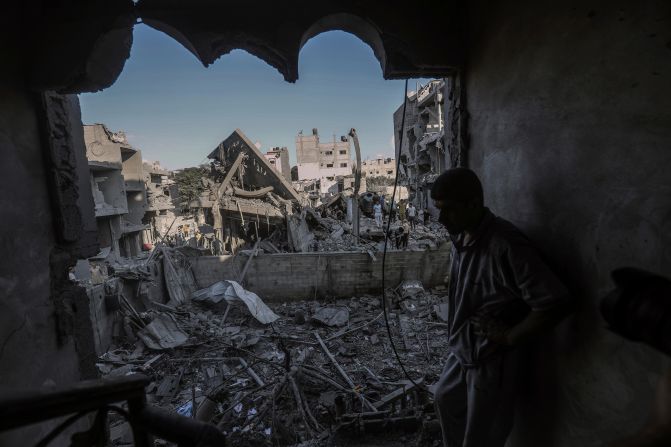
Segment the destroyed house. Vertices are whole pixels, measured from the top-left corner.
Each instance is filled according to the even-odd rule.
[[[213,226],[215,238],[222,241],[226,251],[235,253],[246,245],[253,244],[261,238],[277,234],[286,223],[286,217],[293,212],[293,205],[297,206],[304,200],[282,174],[275,169],[265,155],[237,128],[207,156],[212,162],[212,172],[202,180],[207,186],[198,199],[192,201],[189,206],[195,211],[198,223]]]
[[[237,168],[242,187],[252,185],[259,190],[275,193],[286,200],[302,201],[300,197],[289,182],[270,164],[268,160],[248,138],[237,128],[232,134],[223,141],[208,155],[209,159],[216,160],[224,167],[235,166],[237,158],[243,157],[242,162]],[[256,195],[255,190],[245,189],[244,195],[252,198]]]

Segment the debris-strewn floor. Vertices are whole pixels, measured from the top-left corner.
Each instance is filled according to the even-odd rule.
[[[127,342],[101,357],[98,366],[106,376],[142,372],[154,379],[148,390],[148,402],[217,425],[228,437],[233,445],[431,445],[439,438],[429,394],[424,388],[438,379],[446,352],[446,326],[439,316],[443,290],[424,291],[419,284],[409,283],[387,294],[390,307],[388,318],[393,341],[409,375],[418,386],[409,381],[400,368],[389,343],[380,296],[364,296],[330,302],[303,301],[268,305],[280,318],[270,324],[261,324],[245,306],[229,305],[226,299],[217,304],[192,302],[173,309],[165,306],[164,312],[130,315],[126,317]],[[113,445],[123,445],[132,441],[126,422],[118,420],[111,423]],[[153,328],[162,334],[161,343],[151,342]]]

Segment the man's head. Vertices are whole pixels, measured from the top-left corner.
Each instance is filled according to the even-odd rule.
[[[454,168],[446,171],[437,178],[431,190],[431,196],[435,203],[436,207],[440,209],[439,222],[443,224],[450,234],[456,234],[473,229],[477,226],[483,216],[484,205],[482,185],[474,172],[466,168]]]

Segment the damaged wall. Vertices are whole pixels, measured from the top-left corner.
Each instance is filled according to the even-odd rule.
[[[553,339],[545,339],[537,355],[532,386],[523,400],[512,446],[593,446],[639,429],[648,416],[657,376],[667,361],[650,348],[631,343],[606,331],[598,310],[598,299],[613,286],[608,273],[614,268],[629,265],[668,275],[671,271],[670,230],[671,179],[668,168],[671,164],[671,4],[662,1],[630,2],[592,1],[583,3],[518,1],[512,2],[473,2],[470,12],[469,61],[467,69],[466,89],[470,126],[470,165],[483,179],[486,201],[493,211],[511,220],[538,242],[570,286],[579,305],[579,312],[559,327]]]
[[[56,385],[61,386],[79,381],[86,374],[82,372],[82,361],[90,361],[92,367],[94,358],[87,358],[86,346],[75,342],[75,338],[60,331],[68,322],[57,321],[58,305],[67,300],[71,313],[70,330],[77,333],[82,302],[76,288],[67,288],[67,273],[63,271],[64,277],[54,277],[54,273],[69,256],[63,249],[59,248],[58,239],[77,238],[83,253],[95,254],[95,224],[93,220],[93,205],[87,175],[79,178],[70,176],[69,185],[56,192],[50,182],[59,175],[55,167],[49,173],[47,152],[41,139],[41,113],[40,97],[24,88],[23,84],[3,77],[0,81],[0,146],[4,160],[0,164],[0,207],[3,211],[3,217],[0,221],[0,249],[4,259],[0,266],[0,392]],[[0,434],[0,445],[31,445],[53,427],[53,422]],[[81,153],[72,158],[74,173],[86,167],[82,137],[80,128]],[[64,105],[79,118],[79,106],[76,98]],[[81,219],[78,210],[72,208],[75,204],[90,213],[90,219]],[[89,195],[69,195],[68,188],[83,188]],[[52,207],[56,201],[63,205],[62,214],[57,216]],[[73,129],[65,126],[60,129],[66,136]]]
[[[377,253],[375,262],[367,253],[345,252],[320,252],[310,253],[262,254],[252,261],[245,277],[246,288],[256,293],[264,300],[291,300],[310,299],[316,297],[350,297],[368,293],[379,294],[381,286],[382,253]],[[388,287],[395,287],[403,280],[421,280],[426,288],[443,284],[448,270],[449,251],[447,243],[441,249],[422,251],[391,251],[387,253],[385,276]],[[203,288],[223,279],[237,279],[247,260],[247,256],[205,256],[192,259],[192,267],[198,286]]]

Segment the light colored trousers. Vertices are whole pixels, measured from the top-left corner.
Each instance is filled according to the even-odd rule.
[[[513,425],[520,355],[513,350],[497,356],[476,367],[463,367],[454,354],[449,355],[440,378],[435,387],[434,402],[441,425],[444,447],[503,447]]]
[[[375,221],[377,226],[380,227],[382,226],[382,214],[375,214]]]

